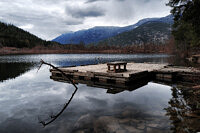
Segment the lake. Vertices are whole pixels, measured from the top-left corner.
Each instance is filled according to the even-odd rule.
[[[188,132],[199,131],[199,119],[186,117],[181,111],[189,111],[193,109],[188,103],[188,98],[182,93],[177,85],[167,85],[151,82],[144,86],[132,91],[125,91],[115,94],[110,94],[103,88],[90,87],[83,84],[78,84],[78,89],[68,107],[55,121],[44,127],[39,121],[48,121],[51,117],[59,112],[70,98],[75,88],[71,84],[53,81],[50,77],[49,67],[44,65],[37,73],[40,60],[41,59],[56,66],[67,66],[102,63],[114,61],[141,62],[167,63],[170,56],[162,54],[89,54],[42,54],[40,55],[18,55],[0,56],[0,125],[0,133],[68,133],[72,132],[79,133],[135,133],[146,132],[150,133],[161,132]]]

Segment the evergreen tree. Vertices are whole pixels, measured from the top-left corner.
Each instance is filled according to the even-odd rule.
[[[199,47],[200,45],[200,4],[200,0],[169,0],[168,6],[172,7],[171,13],[174,15],[174,21],[172,34],[173,34],[176,41],[179,47],[179,48],[183,48],[185,50],[191,47]]]

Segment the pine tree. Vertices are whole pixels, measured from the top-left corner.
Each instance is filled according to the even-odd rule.
[[[193,47],[199,47],[200,45],[200,0],[169,0],[168,6],[172,7],[171,13],[174,15],[174,21],[172,34],[173,34],[176,41],[179,47],[180,48],[187,49]]]

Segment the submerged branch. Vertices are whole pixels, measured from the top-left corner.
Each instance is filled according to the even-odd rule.
[[[63,112],[67,107],[73,98],[78,89],[78,88],[74,83],[72,79],[71,81],[71,78],[63,72],[63,71],[49,63],[45,62],[42,60],[41,59],[41,63],[38,69],[39,70],[43,64],[47,65],[53,68],[54,69],[55,69],[60,72],[63,76],[69,80],[71,84],[75,87],[75,89],[71,97],[68,101],[67,103],[66,101],[66,103],[60,112],[55,115],[51,115],[50,117],[51,119],[50,120],[46,122],[44,121],[40,121],[40,122],[44,127],[56,120]]]

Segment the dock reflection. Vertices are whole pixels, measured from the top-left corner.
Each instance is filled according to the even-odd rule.
[[[72,95],[70,99],[65,103],[63,108],[55,115],[51,115],[50,118],[47,118],[47,121],[41,120],[39,121],[44,127],[55,121],[64,111],[68,106],[72,100],[78,89],[75,84],[82,83],[86,84],[87,86],[96,87],[100,88],[107,89],[107,93],[114,94],[116,94],[125,91],[132,91],[137,89],[145,85],[150,81],[146,79],[145,79],[139,82],[133,82],[128,85],[129,86],[122,84],[111,84],[103,82],[104,83],[98,82],[97,82],[89,80],[77,80],[70,79],[70,80],[74,80],[73,81],[75,88],[75,90]],[[67,79],[66,77],[64,80],[54,76],[50,76],[50,79],[53,79],[55,81],[62,82],[71,83],[71,81],[69,81],[69,78]]]
[[[90,87],[94,87],[98,88],[107,89],[107,93],[114,94],[120,93],[124,91],[133,91],[148,84],[149,80],[150,79],[144,79],[140,81],[136,81],[132,82],[128,85],[116,83],[117,84],[110,83],[100,82],[88,80],[73,80],[75,84],[80,84],[78,83],[85,84]],[[61,78],[53,76],[50,76],[51,79],[55,81],[62,82],[70,83],[70,81],[66,80],[68,79],[62,80]]]
[[[199,132],[200,130],[199,124],[200,122],[200,102],[199,104],[200,98],[200,91],[199,89],[189,88],[183,88],[179,87],[172,85],[171,92],[171,97],[168,102],[168,106],[166,108],[162,108],[166,111],[165,115],[169,117],[170,123],[170,128],[172,129],[166,129],[173,133],[179,132],[184,133],[195,132]],[[117,94],[122,92],[125,91],[133,91],[147,84],[150,81],[145,79],[140,81],[134,83],[134,82],[128,86],[120,84],[107,84],[99,82],[95,82],[82,80],[75,80],[74,82],[78,84],[79,83],[86,84],[87,86],[96,87],[100,88],[107,89],[107,93],[113,94]],[[54,80],[61,82],[70,82],[66,80],[59,80],[59,78],[50,77]],[[167,84],[165,83],[160,83],[163,84]]]

